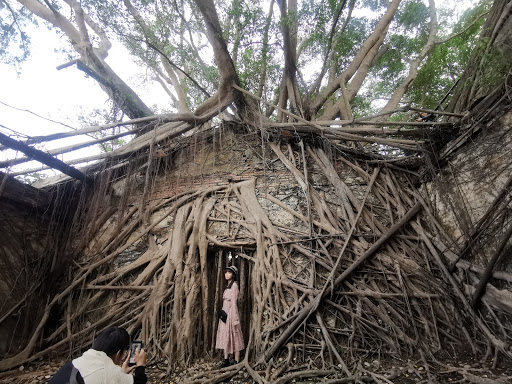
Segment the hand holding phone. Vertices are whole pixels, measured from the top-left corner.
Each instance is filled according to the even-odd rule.
[[[131,344],[130,351],[130,356],[129,363],[130,365],[134,365],[136,364],[135,357],[138,349],[139,352],[142,348],[142,341],[138,340],[134,340]]]

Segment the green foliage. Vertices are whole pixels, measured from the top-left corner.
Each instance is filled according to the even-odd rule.
[[[365,0],[361,2],[363,7],[367,9],[372,12],[376,12],[383,9],[387,8],[387,7],[389,3],[387,0]]]
[[[304,97],[322,72],[321,90],[326,85],[329,69],[336,77],[348,67],[361,47],[372,32],[389,5],[389,0],[357,0],[350,20],[348,8],[351,0],[305,0],[297,3],[298,9],[283,20],[277,2],[273,6],[271,19],[267,25],[269,1],[220,0],[215,2],[223,36],[234,61],[242,85],[255,94],[264,74],[263,98],[274,101],[279,90],[284,66],[282,22],[296,29],[298,59],[296,66],[301,92]],[[208,97],[191,79],[210,94],[215,94],[219,81],[219,75],[213,52],[206,35],[206,27],[194,0],[130,0],[142,21],[135,19],[120,1],[113,0],[82,0],[80,4],[92,20],[98,24],[114,43],[121,40],[141,68],[146,67],[151,77],[157,67],[162,71],[160,52],[170,60],[186,95],[189,109],[193,110]],[[410,63],[419,53],[426,43],[430,28],[430,10],[425,0],[403,0],[384,40],[385,53],[372,66],[360,93],[352,102],[353,113],[358,116],[372,113],[376,107],[374,101],[389,98],[408,73]],[[434,107],[457,78],[468,61],[470,53],[475,46],[476,36],[481,27],[481,20],[465,32],[444,44],[439,44],[422,64],[417,77],[406,96],[408,101],[427,107]],[[11,0],[0,0],[0,27],[3,34],[0,43],[0,56],[15,62],[27,57],[29,37],[25,29],[35,18]],[[440,36],[464,30],[490,3],[484,0],[476,7],[467,10],[457,22],[452,10],[444,8],[439,10]],[[70,9],[61,1],[55,0],[51,3],[64,12]],[[16,44],[21,45],[16,54],[11,48]],[[65,15],[74,23],[73,12]],[[91,32],[91,37],[96,44],[96,35]],[[324,63],[329,51],[331,60]],[[347,22],[346,29],[340,29]]]
[[[373,93],[375,97],[389,97],[400,83],[404,80],[411,61],[416,56],[417,56],[427,41],[429,31],[430,17],[430,12],[427,6],[421,1],[410,1],[405,3],[403,7],[399,8],[396,17],[396,22],[393,26],[393,30],[386,42],[386,46],[387,50],[377,63],[372,67],[372,74],[378,81],[373,84]]]
[[[35,17],[26,9],[17,4],[7,0],[0,0],[0,60],[6,63],[17,67],[30,56],[30,37],[25,30],[32,25],[37,25]]]
[[[427,108],[436,108],[440,102],[453,85],[458,78],[463,72],[469,60],[471,54],[477,44],[477,35],[481,28],[484,18],[480,18],[478,22],[473,25],[463,33],[455,37],[443,44],[437,45],[431,54],[427,62],[421,67],[415,80],[409,91],[409,96],[412,102]],[[453,28],[454,33],[464,31],[466,27],[475,21],[477,16],[481,15],[484,10],[489,6],[488,2],[483,2],[476,7],[465,12],[458,23]]]
[[[401,27],[405,30],[410,30],[414,28],[419,28],[424,29],[425,25],[426,25],[425,21],[430,19],[430,12],[427,6],[423,2],[419,1],[408,1],[397,13],[397,20]],[[423,30],[422,32],[424,33],[427,31]]]
[[[335,65],[338,68],[343,69],[347,67],[353,59],[360,46],[367,38],[370,32],[363,20],[355,18],[351,22],[344,33],[336,38],[333,45]]]
[[[354,100],[352,104],[352,110],[354,118],[368,116],[376,112],[377,111],[373,109],[372,105],[371,100],[363,95],[357,95]]]
[[[407,103],[413,103],[426,108],[435,108],[463,71],[476,44],[477,35],[481,28],[484,18],[482,18],[468,29],[464,29],[470,24],[489,6],[488,1],[483,1],[475,7],[466,10],[458,22],[448,29],[448,21],[454,18],[448,10],[438,10],[439,24],[446,34],[453,34],[465,30],[465,32],[442,44],[438,44],[420,66],[417,76],[410,87],[407,96]],[[422,2],[410,1],[397,12],[397,22],[386,42],[388,49],[378,62],[372,67],[372,74],[371,93],[374,98],[388,98],[404,79],[408,72],[410,63],[419,53],[425,44],[429,33],[430,11]],[[442,36],[437,39],[442,40]]]
[[[48,177],[45,173],[39,172],[33,172],[22,175],[15,176],[16,179],[26,184],[32,185],[38,181],[46,179]]]

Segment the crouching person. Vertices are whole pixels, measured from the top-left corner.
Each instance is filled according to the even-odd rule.
[[[146,352],[142,349],[137,351],[135,357],[135,366],[129,367],[130,351],[130,336],[124,328],[112,327],[105,330],[98,335],[94,341],[92,348],[84,352],[82,356],[67,363],[52,377],[48,384],[145,384],[147,380],[145,369],[147,358]]]

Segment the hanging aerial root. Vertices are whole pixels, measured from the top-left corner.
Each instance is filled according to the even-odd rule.
[[[224,286],[223,269],[228,262],[237,265],[240,271],[240,306],[249,339],[243,362],[235,366],[197,374],[188,382],[213,383],[226,381],[241,373],[255,382],[289,382],[299,378],[337,382],[366,382],[389,383],[393,378],[365,370],[359,363],[362,355],[411,357],[420,349],[428,359],[448,344],[467,347],[479,354],[483,340],[489,343],[489,357],[497,350],[506,352],[506,329],[499,321],[507,309],[505,295],[488,283],[482,300],[488,319],[458,305],[466,293],[474,293],[474,285],[484,271],[460,259],[455,267],[467,273],[465,282],[456,278],[443,267],[443,255],[450,261],[458,257],[444,245],[445,239],[428,206],[407,180],[388,168],[375,168],[346,159],[330,147],[319,148],[301,141],[298,146],[271,144],[267,164],[285,175],[287,189],[257,180],[216,182],[215,186],[202,185],[168,198],[150,196],[155,190],[143,185],[145,204],[131,200],[132,207],[115,204],[114,217],[103,216],[92,224],[80,228],[97,228],[98,235],[90,240],[71,283],[50,301],[34,337],[23,354],[0,364],[5,369],[46,354],[87,346],[93,333],[113,324],[125,326],[132,336],[143,339],[150,355],[156,361],[168,361],[167,373],[180,366],[189,366],[196,358],[214,354],[216,330]],[[147,171],[145,182],[158,186],[156,172]],[[54,329],[44,332],[50,313],[58,320]],[[460,287],[455,300],[446,291],[446,284]],[[506,272],[492,272],[492,276],[512,281]],[[471,330],[474,323],[482,333],[473,338]],[[39,352],[33,353],[40,339],[44,345]]]

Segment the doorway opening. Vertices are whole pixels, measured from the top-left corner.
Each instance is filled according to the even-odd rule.
[[[212,314],[209,324],[212,331],[208,336],[207,345],[207,349],[213,357],[216,353],[215,345],[220,311],[222,307],[222,298],[223,292],[226,287],[226,281],[224,275],[224,269],[229,266],[235,266],[239,272],[238,280],[239,290],[238,306],[242,331],[244,339],[245,346],[247,346],[250,330],[250,324],[252,309],[252,295],[250,283],[250,278],[252,270],[252,259],[254,251],[228,249],[224,248],[209,248],[207,260],[209,297],[208,302],[208,313]]]

